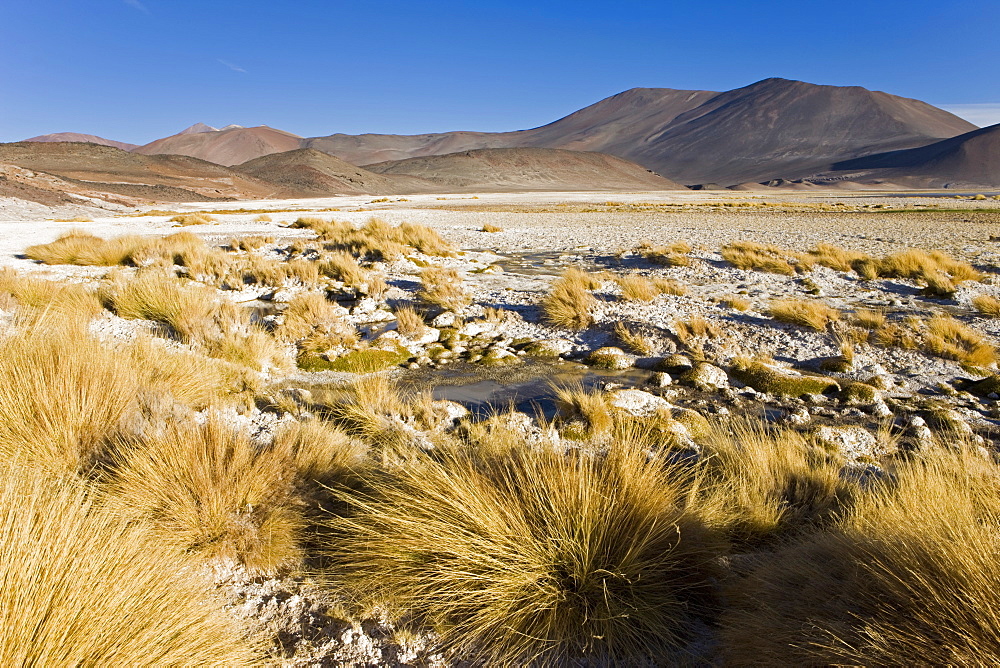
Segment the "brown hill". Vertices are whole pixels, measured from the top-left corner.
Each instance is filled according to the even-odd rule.
[[[816,181],[829,181],[845,179],[867,182],[878,180],[890,180],[906,183],[914,187],[977,187],[1000,188],[1000,123],[917,148],[882,153],[837,163],[828,171],[810,178]]]
[[[602,151],[630,160],[684,183],[734,183],[806,176],[835,162],[877,152],[919,146],[973,130],[975,126],[947,112],[920,101],[854,87],[822,86],[781,79],[769,79],[725,93],[664,89],[633,89],[606,99],[538,129],[507,133],[454,132],[423,135],[335,135],[304,140],[304,144],[361,165],[383,159],[430,155],[451,151],[501,147],[544,147]]]
[[[301,138],[294,134],[264,126],[251,128],[233,127],[220,130],[202,129],[194,131],[190,128],[182,133],[158,140],[134,149],[135,153],[146,155],[171,154],[176,155],[184,155],[227,166],[240,164],[261,156],[289,151],[300,148]]]
[[[125,150],[130,150],[138,147],[138,145],[103,138],[95,135],[67,132],[54,133],[42,135],[23,140],[27,142],[86,142],[118,148]]]
[[[638,165],[616,157],[599,153],[536,148],[508,148],[504,149],[484,149],[380,163],[366,166],[368,170],[384,175],[418,177],[434,184],[438,190],[474,192],[628,190],[660,190],[683,189],[679,184],[655,174]]]
[[[185,156],[148,156],[127,152],[116,148],[88,143],[66,143],[19,142],[0,144],[0,161],[58,177],[95,191],[115,193],[137,198],[165,201],[179,201],[224,198],[243,198],[266,197],[274,190],[274,186],[223,166]]]
[[[275,197],[316,197],[340,194],[393,194],[429,190],[433,190],[433,184],[413,177],[388,177],[352,165],[334,156],[312,149],[298,149],[254,159],[232,168],[246,175],[274,184],[278,187]]]

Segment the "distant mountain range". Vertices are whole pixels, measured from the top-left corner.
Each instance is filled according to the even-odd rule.
[[[996,126],[982,130],[955,115],[920,101],[855,87],[824,86],[782,79],[768,79],[728,92],[638,88],[619,93],[539,128],[499,133],[460,131],[419,135],[341,134],[307,138],[265,126],[215,128],[199,123],[175,135],[137,147],[88,135],[64,133],[33,138],[27,141],[85,141],[123,148],[136,154],[186,156],[231,168],[244,177],[274,185],[282,192],[417,192],[432,189],[473,190],[601,189],[602,182],[610,187],[639,189],[701,184],[716,187],[794,182],[891,184],[905,187],[1000,186],[1000,159]],[[520,153],[490,153],[484,149],[519,149]],[[587,152],[575,156],[564,151]]]

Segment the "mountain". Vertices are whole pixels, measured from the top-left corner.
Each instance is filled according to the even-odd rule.
[[[352,165],[334,156],[311,149],[299,149],[260,157],[236,166],[232,169],[251,177],[274,184],[278,187],[272,197],[317,197],[341,194],[393,194],[434,190],[433,184],[414,177],[387,177]]]
[[[218,131],[219,129],[200,122],[198,122],[179,132],[178,135],[195,134]]]
[[[59,143],[19,142],[0,144],[0,162],[55,176],[78,187],[143,200],[170,201],[189,201],[232,198],[266,197],[275,189],[273,185],[220,165],[189,157],[176,155],[148,156],[90,143]]]
[[[62,132],[36,136],[22,141],[29,142],[87,142],[106,146],[110,146],[125,150],[130,150],[138,147],[138,145],[106,139],[98,136],[93,135],[69,132]]]
[[[500,149],[483,149],[379,163],[367,166],[367,170],[388,176],[418,177],[435,185],[434,191],[462,192],[641,190],[684,189],[681,185],[652,173],[640,166],[622,159],[601,153],[538,148],[504,148]]]
[[[809,180],[824,181],[847,179],[855,181],[888,180],[907,184],[913,187],[1000,187],[1000,123],[917,148],[880,153],[837,163],[827,172],[816,175]]]
[[[134,149],[135,153],[146,155],[169,154],[189,156],[227,166],[239,164],[261,156],[288,151],[300,148],[301,136],[264,126],[249,128],[231,126],[218,130],[214,129],[191,131],[203,124],[199,124],[178,134],[158,140]]]
[[[482,148],[513,147],[540,147],[603,151],[629,160],[688,185],[715,182],[725,185],[776,178],[796,178],[844,160],[872,153],[919,146],[974,130],[975,126],[947,112],[920,101],[855,87],[823,86],[782,79],[768,79],[728,92],[642,88],[622,92],[540,128],[508,133],[455,132],[420,135],[336,135],[306,139],[304,145],[336,155],[356,164]]]

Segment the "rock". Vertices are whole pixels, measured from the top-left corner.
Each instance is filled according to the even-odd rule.
[[[281,391],[281,394],[288,397],[298,405],[301,406],[306,406],[313,403],[313,394],[308,390],[297,388],[287,388]]]
[[[681,354],[673,354],[660,361],[654,368],[658,371],[665,371],[674,374],[681,374],[692,369],[694,365],[690,359],[686,356]]]
[[[722,369],[716,366],[706,362],[699,362],[688,371],[681,376],[681,381],[693,386],[699,390],[709,392],[722,390],[729,387],[729,382],[727,373]]]
[[[489,348],[477,362],[483,365],[492,367],[523,363],[523,360],[512,351],[502,348]],[[440,363],[446,363],[448,359],[441,359]]]
[[[466,324],[459,328],[459,334],[468,337],[492,337],[498,334],[499,327],[498,323],[487,321],[474,321]]]
[[[881,454],[877,438],[863,427],[851,425],[852,426],[821,426],[812,433],[817,444],[826,449],[837,451],[850,460],[855,460],[861,457],[876,458]]]
[[[852,382],[842,386],[841,397],[845,404],[850,405],[865,405],[883,401],[882,393],[873,386],[858,382]]]
[[[671,404],[664,399],[648,392],[636,389],[619,389],[610,393],[610,404],[635,416],[647,416],[661,409],[667,410],[672,408]]]
[[[711,426],[708,420],[702,415],[695,410],[684,408],[674,408],[671,413],[672,419],[685,427],[692,439],[699,439],[708,436],[711,430]]]
[[[431,325],[436,328],[454,327],[458,316],[453,311],[446,311],[436,316],[432,321]]]
[[[556,338],[544,339],[527,344],[523,349],[526,354],[538,357],[559,357],[572,351],[573,347],[573,343],[566,339]]]
[[[885,401],[880,398],[871,405],[870,411],[873,416],[881,418],[889,418],[894,414]]]
[[[401,341],[404,345],[411,346],[409,345],[425,346],[437,342],[440,337],[440,330],[432,327],[423,327],[420,331],[413,335],[401,337]]]
[[[733,362],[730,370],[734,377],[745,384],[761,392],[783,396],[798,397],[805,395],[822,395],[840,390],[840,385],[833,379],[822,376],[803,375],[795,370],[781,367],[761,361],[737,358]]]
[[[940,429],[950,432],[955,435],[961,437],[972,437],[974,433],[972,428],[964,418],[957,411],[950,409],[938,409],[931,412],[929,416],[932,423]]]
[[[619,348],[610,346],[596,349],[589,354],[585,360],[587,364],[599,368],[613,370],[622,370],[632,367],[634,363],[634,358]]]
[[[378,308],[378,302],[374,299],[370,297],[365,297],[357,301],[351,311],[351,315],[364,315],[374,313]]]
[[[791,425],[803,425],[808,423],[811,421],[812,417],[808,409],[804,407],[801,407],[787,414],[784,419],[784,422]]]
[[[673,381],[669,373],[660,371],[657,371],[652,374],[649,380],[649,384],[655,387],[666,387],[671,385]]]
[[[447,400],[434,400],[430,405],[432,412],[438,423],[438,428],[451,428],[457,425],[459,421],[469,415],[469,410],[464,406],[458,402]]]

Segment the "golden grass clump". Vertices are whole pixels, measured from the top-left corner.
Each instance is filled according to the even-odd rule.
[[[596,300],[589,290],[599,286],[594,278],[580,269],[569,268],[553,284],[549,293],[542,301],[543,318],[549,325],[574,330],[582,330],[590,326],[594,321],[593,311],[597,304]]]
[[[719,303],[725,307],[743,312],[749,310],[753,303],[748,299],[737,296],[729,296],[723,298]]]
[[[979,333],[948,315],[939,314],[931,318],[927,323],[927,331],[924,337],[923,347],[928,353],[947,359],[955,360],[974,367],[985,368],[995,364],[997,360],[997,350]]]
[[[675,279],[658,277],[651,279],[654,285],[660,293],[672,296],[683,296],[688,293],[687,286]]]
[[[19,305],[31,310],[32,314],[20,311],[19,316],[23,318],[40,317],[47,314],[89,318],[103,311],[101,302],[95,291],[84,285],[45,280],[28,277],[8,268],[0,268],[0,295],[9,295]]]
[[[836,271],[846,272],[853,271],[855,263],[872,259],[866,254],[850,250],[826,243],[820,243],[806,253],[813,263],[830,268]]]
[[[403,336],[409,337],[418,334],[425,329],[424,321],[421,315],[410,305],[404,305],[396,308],[394,312],[396,317],[397,325],[397,331]]]
[[[338,280],[349,286],[357,287],[365,282],[367,272],[360,267],[356,259],[349,252],[338,251],[324,255],[318,267],[320,274]]]
[[[23,252],[31,259],[48,264],[67,264],[87,266],[110,266],[131,263],[134,255],[140,252],[151,243],[149,239],[136,236],[126,236],[105,240],[81,230],[69,230],[50,243],[30,246]]]
[[[864,308],[858,308],[853,314],[851,319],[854,325],[863,329],[871,331],[876,331],[882,328],[886,323],[886,315],[883,310]]]
[[[639,244],[635,252],[648,261],[665,266],[687,266],[691,265],[691,258],[687,255],[693,250],[690,244],[684,241],[678,241],[665,246],[656,245],[650,241],[644,241]]]
[[[249,236],[237,237],[230,241],[229,245],[233,250],[253,251],[275,242],[274,236],[256,235],[247,235]]]
[[[824,331],[828,324],[839,319],[840,315],[839,311],[819,301],[787,299],[788,300],[776,300],[771,303],[769,310],[771,317],[778,321],[809,328],[819,331]]]
[[[158,271],[143,271],[130,278],[115,276],[101,287],[102,300],[108,308],[121,317],[128,319],[146,319],[166,324],[183,342],[189,342],[204,336],[211,324],[213,312],[216,307],[216,296],[214,291],[202,285],[178,280]]]
[[[137,397],[140,387],[139,376],[128,357],[104,347],[91,337],[82,324],[50,316],[9,337],[0,339],[0,456],[5,461],[22,461],[56,473],[85,472],[100,460],[110,439],[116,434],[124,418],[137,407]]]
[[[321,420],[311,420],[303,422],[296,421],[284,424],[274,435],[274,450],[285,455],[294,467],[298,476],[304,480],[327,484],[341,481],[365,467],[367,462],[368,447],[332,424]]]
[[[214,223],[217,220],[207,213],[203,212],[192,212],[194,213],[182,214],[171,217],[169,222],[177,223],[181,226],[201,225]]]
[[[678,320],[673,323],[674,334],[681,343],[685,345],[691,345],[699,341],[704,341],[713,338],[717,338],[722,335],[722,331],[719,325],[700,316],[693,316],[685,320]]]
[[[0,621],[0,664],[7,666],[137,666],[198,665],[254,666],[263,658],[261,648],[240,634],[219,603],[206,595],[211,584],[200,580],[189,564],[155,544],[140,528],[129,526],[94,504],[91,494],[83,486],[14,467],[7,462],[0,473]]]
[[[436,266],[432,266],[424,269],[421,273],[422,287],[418,294],[419,299],[429,304],[435,305],[447,310],[456,311],[460,310],[471,303],[471,297],[462,286],[462,280],[456,269]]]
[[[505,457],[477,457],[461,449],[442,452],[436,459],[423,455],[388,475],[369,476],[368,493],[341,493],[354,512],[330,522],[330,577],[345,581],[353,590],[440,629],[439,646],[447,655],[489,665],[563,665],[584,658],[611,664],[634,665],[675,656],[687,638],[693,621],[709,607],[713,559],[723,547],[693,513],[680,475],[656,457],[650,459],[644,451],[614,451],[605,458],[584,454],[571,457],[521,447]]]
[[[660,292],[654,284],[648,279],[642,276],[636,275],[622,275],[614,277],[615,282],[620,288],[622,298],[627,301],[632,301],[651,302]]]
[[[212,416],[203,426],[168,424],[162,433],[136,442],[120,444],[115,468],[106,484],[108,503],[127,520],[149,528],[161,542],[209,559],[224,558],[237,560],[253,571],[270,572],[297,565],[302,557],[301,538],[304,522],[300,499],[295,493],[295,467],[287,449],[261,447],[251,443],[246,434],[226,424],[221,416]]]
[[[940,251],[933,251],[929,253],[918,249],[911,249],[885,257],[879,262],[878,273],[880,277],[899,278],[906,278],[916,280],[926,279],[927,275],[937,272],[945,274],[956,282],[967,280],[977,280],[981,279],[981,274],[968,263],[955,259]]]
[[[583,433],[578,433],[573,435],[591,438],[606,435],[614,425],[614,409],[607,394],[599,390],[593,389],[587,390],[579,382],[574,384],[555,386],[553,391],[560,422],[564,425],[571,426],[575,422],[582,423]]]
[[[655,351],[654,345],[650,338],[645,336],[638,332],[634,331],[622,322],[617,322],[615,328],[615,334],[626,348],[639,355],[649,356]]]
[[[995,318],[1000,317],[1000,299],[987,295],[978,295],[972,299],[972,304],[980,314],[988,317]]]
[[[796,270],[789,258],[796,255],[776,246],[747,241],[738,241],[723,246],[720,252],[724,259],[738,269],[749,270],[755,270],[786,275],[794,275]]]
[[[752,545],[818,527],[831,521],[847,504],[854,493],[855,485],[844,481],[839,474],[842,462],[812,444],[796,431],[769,428],[765,423],[744,419],[725,425],[714,425],[701,443],[706,455],[703,459],[705,476],[701,495],[701,510],[709,523],[725,531],[737,544]]]
[[[487,233],[495,233],[504,231],[502,227],[489,223],[487,223],[482,226],[481,231]]]
[[[996,465],[963,452],[925,454],[897,467],[896,475],[878,482],[855,500],[852,508],[828,530],[804,537],[764,560],[734,592],[738,606],[723,617],[723,644],[728,664],[797,665],[989,665],[1000,664],[1000,564],[996,558],[1000,545],[1000,489]]]
[[[324,337],[336,339],[329,345],[351,345],[358,341],[356,329],[340,315],[336,306],[326,299],[323,293],[315,292],[299,293],[292,299],[283,313],[283,321],[276,333],[278,337],[288,341],[296,341],[316,332]]]

